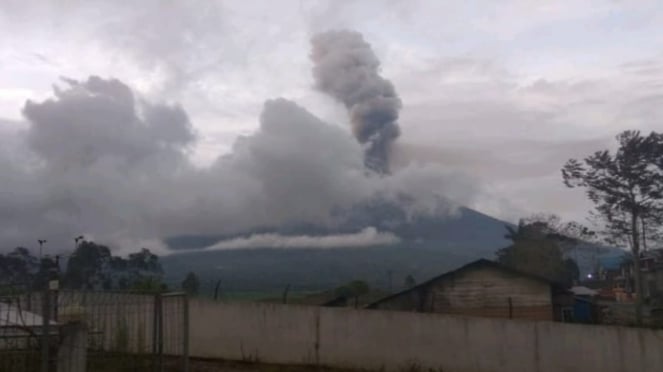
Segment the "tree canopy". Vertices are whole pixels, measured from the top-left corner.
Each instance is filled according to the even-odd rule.
[[[194,272],[189,272],[184,279],[181,284],[182,290],[191,295],[197,295],[199,291],[200,286],[200,282],[198,277]]]
[[[407,275],[404,281],[404,285],[407,290],[416,286],[416,281],[413,275],[409,274],[410,275]]]
[[[126,258],[112,255],[110,249],[106,246],[83,240],[77,247],[68,260],[64,278],[64,285],[69,288],[76,289],[96,290],[101,289],[132,289],[139,290],[144,287],[146,282],[156,282],[160,283],[163,272],[157,256],[153,254],[148,250],[143,248],[139,252],[131,254]]]
[[[559,237],[559,233],[553,231],[551,227],[539,221],[529,223],[522,219],[516,229],[507,225],[505,237],[513,242],[510,245],[496,252],[498,262],[521,271],[531,273],[555,281],[571,285],[573,281],[578,279],[579,271],[575,262],[569,258],[565,258],[559,243],[564,240]]]
[[[564,182],[569,188],[584,188],[587,196],[594,204],[594,216],[605,224],[605,234],[612,242],[629,246],[635,257],[639,257],[640,252],[649,242],[661,239],[661,225],[663,221],[663,135],[653,132],[646,136],[637,131],[624,131],[617,136],[619,147],[614,153],[608,150],[598,151],[582,160],[570,159],[561,170]],[[635,259],[636,308],[637,322],[642,323],[642,282],[639,259]]]

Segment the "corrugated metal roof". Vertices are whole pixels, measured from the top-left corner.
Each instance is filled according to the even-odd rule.
[[[598,291],[582,286],[575,286],[570,289],[570,290],[574,295],[581,296],[594,296],[598,294]]]
[[[0,327],[37,327],[43,325],[43,318],[39,315],[35,313],[23,310],[16,306],[4,303],[0,303]],[[56,325],[57,323],[53,321],[49,321],[51,325]]]

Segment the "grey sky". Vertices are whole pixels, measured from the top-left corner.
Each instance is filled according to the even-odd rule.
[[[470,202],[472,207],[509,220],[534,212],[554,212],[568,218],[582,219],[589,206],[579,191],[564,189],[558,170],[567,158],[586,154],[612,144],[614,135],[624,129],[661,130],[663,123],[663,6],[659,1],[377,1],[178,1],[111,2],[107,1],[4,1],[0,5],[0,127],[4,152],[30,168],[30,153],[21,156],[23,149],[10,150],[29,127],[22,112],[26,101],[41,102],[52,96],[51,86],[64,76],[85,82],[90,75],[119,79],[148,103],[163,108],[181,107],[192,127],[190,133],[175,125],[167,142],[178,140],[176,148],[167,155],[190,157],[200,168],[212,165],[219,154],[230,153],[237,137],[257,131],[264,101],[283,96],[344,131],[348,131],[348,116],[342,106],[313,88],[310,55],[310,37],[317,32],[341,27],[359,31],[372,46],[381,63],[383,76],[392,81],[403,103],[400,119],[401,132],[394,153],[395,166],[436,164],[474,180],[482,189]]]

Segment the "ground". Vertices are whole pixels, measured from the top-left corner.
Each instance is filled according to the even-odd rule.
[[[191,359],[190,372],[308,372],[312,371],[321,372],[377,372],[382,370],[376,370],[338,369],[325,367],[309,366],[297,366],[277,365],[236,362],[212,360]],[[410,364],[399,367],[398,372],[445,372],[441,370],[425,369],[413,364]]]

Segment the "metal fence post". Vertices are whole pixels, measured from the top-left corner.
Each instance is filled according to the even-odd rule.
[[[158,334],[158,318],[157,316],[159,304],[159,296],[155,294],[153,299],[152,324],[152,344],[151,342],[152,350],[152,355],[154,358],[157,354]]]
[[[159,372],[163,372],[164,365],[163,360],[163,309],[162,296],[160,292],[155,295],[154,316],[154,330],[153,334],[155,343],[153,347],[153,351],[155,351],[156,357],[155,371]]]
[[[50,291],[47,287],[43,292],[42,309],[42,320],[41,343],[41,372],[49,372],[49,339],[50,331],[49,327],[50,319]]]
[[[189,301],[188,296],[186,293],[183,297],[183,331],[182,329],[183,337],[183,372],[189,372],[189,331],[190,327],[189,322]]]

